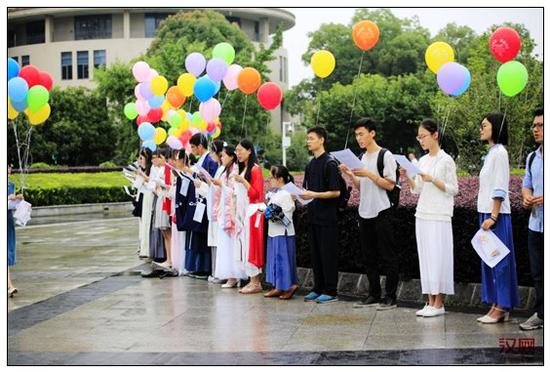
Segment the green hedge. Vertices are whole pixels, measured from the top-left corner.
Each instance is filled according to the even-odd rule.
[[[34,206],[47,206],[54,205],[77,204],[116,202],[123,202],[130,201],[129,197],[124,191],[122,187],[60,187],[45,189],[41,188],[25,189],[24,195],[26,200]]]

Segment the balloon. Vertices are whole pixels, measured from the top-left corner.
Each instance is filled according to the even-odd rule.
[[[528,80],[528,74],[527,70],[523,64],[517,61],[510,61],[501,65],[497,73],[497,82],[499,87],[503,94],[509,97],[513,97],[522,91],[526,87]]]
[[[444,42],[434,42],[426,48],[425,56],[425,60],[428,67],[431,71],[437,74],[439,69],[446,63],[454,61],[454,52],[450,45]]]
[[[168,87],[168,82],[166,78],[162,76],[156,76],[151,79],[150,84],[150,89],[153,94],[157,96],[163,95],[166,91]]]
[[[445,94],[454,96],[458,95],[457,92],[461,94],[466,90],[464,86],[467,81],[471,80],[469,71],[463,66],[455,62],[450,62],[443,65],[439,70],[437,74],[437,81],[439,86]]]
[[[352,38],[357,47],[365,51],[366,51],[372,48],[376,45],[378,41],[380,36],[380,32],[378,26],[373,22],[368,20],[364,20],[355,24],[352,29]]]
[[[150,109],[149,103],[146,101],[138,100],[136,103],[136,109],[139,115],[142,116],[147,116],[148,113]]]
[[[216,127],[216,128],[213,134],[212,133],[212,138],[215,139],[219,137],[221,133],[221,129],[218,127]]]
[[[272,110],[277,107],[280,103],[282,99],[282,91],[280,87],[276,83],[272,82],[267,82],[262,84],[258,90],[257,95],[258,101],[263,108],[267,110]]]
[[[8,118],[11,120],[15,119],[18,116],[19,112],[13,107],[11,103],[11,100],[8,96]]]
[[[152,151],[155,151],[157,147],[153,140],[147,140],[143,142],[142,147],[144,147],[148,148]]]
[[[35,85],[29,89],[27,93],[27,97],[28,109],[33,112],[35,112],[47,103],[49,99],[49,93],[47,89],[40,85]]]
[[[211,80],[216,81],[221,81],[224,77],[227,71],[228,67],[227,63],[223,59],[219,58],[214,58],[207,62],[206,68],[207,74]]]
[[[193,126],[199,126],[203,120],[203,119],[200,114],[200,113],[196,111],[192,115],[191,123],[195,125]]]
[[[255,69],[250,67],[246,67],[241,70],[237,78],[239,88],[242,92],[246,94],[250,94],[257,90],[261,83],[261,77],[259,72]]]
[[[12,101],[16,102],[20,102],[26,99],[27,94],[29,87],[27,81],[20,77],[14,77],[8,81],[8,94]],[[17,110],[20,111],[22,110]]]
[[[151,123],[147,122],[143,122],[138,128],[138,135],[142,141],[152,140],[155,134],[155,128]]]
[[[177,108],[179,108],[185,101],[185,96],[180,89],[176,86],[173,86],[168,89],[166,96],[166,98],[172,107]]]
[[[465,75],[464,79],[463,84],[459,89],[452,94],[454,96],[458,96],[462,94],[469,88],[471,81],[471,74],[468,69],[464,67],[465,69]]]
[[[217,129],[216,125],[212,122],[211,122],[209,123],[208,124],[206,129],[208,133],[208,134],[212,134],[215,130],[216,129]]]
[[[156,123],[162,119],[163,113],[162,109],[160,107],[158,108],[151,108],[148,113],[147,115],[147,119],[152,123]]]
[[[8,80],[9,80],[14,77],[18,76],[20,69],[18,62],[16,61],[12,58],[8,58]]]
[[[214,98],[212,98],[205,102],[200,103],[199,108],[199,112],[203,119],[209,122],[213,121],[217,117],[220,115],[222,109],[220,104],[218,100]]]
[[[50,74],[46,72],[41,71],[40,74],[40,80],[39,85],[41,85],[45,87],[48,91],[50,91],[53,85],[53,81]]]
[[[169,123],[171,126],[172,127],[177,128],[181,126],[184,121],[184,120],[179,113],[176,112],[176,113],[169,118]]]
[[[133,120],[138,116],[138,112],[136,107],[136,103],[132,102],[128,102],[124,107],[124,113],[127,118],[131,120]]]
[[[18,76],[24,79],[28,84],[29,88],[30,88],[40,83],[40,72],[35,66],[31,65],[27,65],[23,67],[22,67],[20,71]]]
[[[150,73],[150,68],[149,66],[146,62],[142,61],[138,61],[140,62],[136,62],[132,68],[132,72],[134,77],[138,82],[142,82],[146,81],[149,77]]]
[[[197,77],[204,71],[206,63],[206,59],[202,54],[197,52],[193,52],[186,57],[185,62],[185,67],[187,71]]]
[[[321,50],[316,52],[312,55],[310,63],[315,75],[321,78],[325,78],[331,74],[335,67],[335,59],[334,55],[330,52],[326,50]]]
[[[146,80],[146,81],[150,81],[155,77],[159,75],[159,74],[156,69],[151,68],[149,71],[149,75],[147,79]]]
[[[237,89],[238,87],[238,83],[237,79],[240,72],[241,72],[242,68],[239,64],[234,64],[229,66],[225,76],[223,80],[223,82],[227,90],[231,91]]]
[[[179,76],[179,77],[177,81],[177,86],[183,94],[185,97],[189,97],[193,95],[193,88],[196,80],[195,76],[189,73],[184,73]]]
[[[199,101],[204,102],[208,100],[213,97],[216,91],[216,86],[212,80],[205,76],[203,76],[195,81],[193,90],[195,95]]]
[[[170,148],[177,150],[182,149],[183,145],[179,139],[175,136],[171,135],[167,138],[166,142]]]
[[[37,125],[41,124],[46,121],[49,117],[51,112],[51,108],[49,104],[45,103],[40,109],[35,112],[29,111],[31,110],[26,110],[25,112],[31,125]]]
[[[224,42],[218,44],[213,48],[212,55],[213,58],[218,58],[222,59],[229,65],[234,61],[235,55],[235,51],[233,47],[228,43]]]
[[[151,91],[149,82],[143,82],[139,84],[140,88],[139,89],[141,96],[146,100],[147,100],[151,99],[154,95],[155,94]]]
[[[136,120],[136,124],[139,126],[143,123],[147,122],[147,116],[145,116],[139,115]]]
[[[134,90],[134,94],[137,100],[144,100],[144,99],[140,92],[141,84],[142,83],[139,83],[135,86]]]
[[[214,95],[218,93],[221,87],[221,82],[219,81],[213,81],[213,82],[215,86],[215,90]]]
[[[492,54],[497,60],[504,63],[515,58],[521,47],[521,40],[520,36],[516,30],[510,27],[498,27],[491,36],[489,42],[489,46]]]
[[[166,141],[167,135],[166,130],[160,127],[156,127],[158,128],[155,128],[155,132],[153,140],[155,144],[159,145]]]
[[[15,101],[11,100],[11,103],[14,109],[19,112],[23,112],[28,106],[27,99],[26,98],[21,101]]]
[[[155,96],[150,99],[147,101],[150,107],[153,108],[161,107],[165,99],[166,98],[162,95],[158,96]]]

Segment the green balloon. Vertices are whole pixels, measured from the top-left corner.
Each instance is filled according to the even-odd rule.
[[[174,128],[178,128],[182,123],[183,122],[183,118],[177,113],[176,113],[172,115],[169,120],[169,124]]]
[[[501,65],[497,73],[497,82],[499,87],[503,94],[509,97],[513,97],[522,91],[526,87],[528,80],[528,73],[526,67],[521,63],[517,61],[510,61]]]
[[[124,113],[127,118],[131,120],[134,120],[138,115],[138,114],[135,102],[130,102],[126,104],[124,108]]]
[[[203,119],[202,118],[199,112],[194,112],[192,116],[192,118],[191,122],[197,125],[201,123]]]
[[[31,112],[37,112],[41,108],[48,102],[49,98],[49,92],[46,88],[41,85],[35,85],[29,89],[27,95],[27,99],[28,107]]]
[[[169,135],[175,136],[177,129],[178,128],[172,127],[170,129],[169,127],[168,134]]]
[[[229,65],[234,61],[235,55],[235,51],[233,47],[228,43],[224,42],[220,43],[218,43],[214,48],[212,52],[212,57],[215,58],[220,58],[224,60]]]

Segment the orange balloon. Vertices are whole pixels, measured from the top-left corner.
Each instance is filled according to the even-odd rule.
[[[380,35],[379,29],[377,25],[373,22],[368,20],[364,20],[355,24],[352,29],[352,37],[355,44],[361,49],[365,51],[370,49],[374,47],[377,43],[379,39]]]
[[[185,97],[181,91],[177,86],[173,86],[168,89],[168,90],[166,94],[166,98],[170,105],[175,108],[179,108],[185,101]]]
[[[241,91],[246,94],[251,94],[256,91],[261,84],[261,76],[259,72],[255,69],[250,67],[246,67],[241,70],[237,78],[238,86]]]

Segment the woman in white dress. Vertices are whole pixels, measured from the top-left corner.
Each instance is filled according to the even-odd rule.
[[[451,220],[453,215],[454,203],[454,197],[458,192],[458,185],[456,171],[456,166],[452,158],[440,148],[437,122],[426,118],[419,126],[417,139],[423,150],[428,150],[428,154],[420,158],[418,165],[420,173],[411,179],[403,168],[400,172],[407,178],[411,188],[411,193],[420,195],[416,210],[416,234],[421,280],[422,293],[428,294],[428,300],[423,309],[416,312],[417,316],[431,317],[445,314],[444,303],[445,295],[454,295],[453,260],[453,237]]]
[[[154,188],[154,183],[150,182],[150,176],[152,165],[152,153],[150,149],[145,147],[140,150],[139,157],[139,167],[135,185],[138,189],[139,192],[143,194],[142,209],[139,226],[139,244],[140,248],[139,253],[139,258],[143,259],[150,262],[149,254],[151,225],[153,212]]]
[[[171,224],[172,231],[171,236],[171,243],[172,265],[173,269],[177,271],[179,275],[185,275],[186,273],[184,268],[185,258],[185,251],[186,231],[177,229],[177,217],[178,199],[180,198],[181,186],[182,188],[181,176],[188,167],[189,161],[184,149],[179,150],[173,150],[169,163],[172,167],[173,183],[169,193],[172,199],[172,205],[171,209],[172,213]]]

